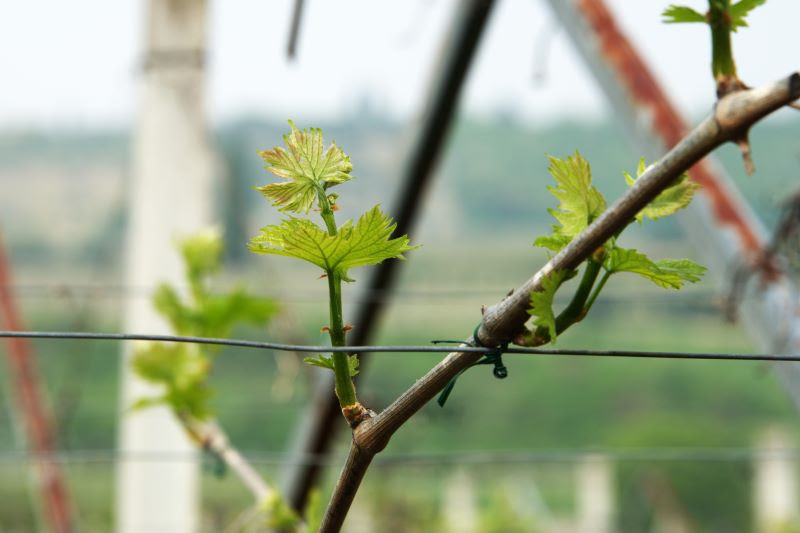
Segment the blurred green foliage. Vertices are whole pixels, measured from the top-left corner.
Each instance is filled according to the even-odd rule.
[[[220,269],[222,253],[222,238],[218,230],[210,229],[180,242],[180,251],[184,261],[189,294],[185,299],[180,297],[177,289],[167,284],[160,284],[153,298],[155,307],[169,322],[176,334],[183,335],[220,338],[228,336],[233,326],[240,321],[263,326],[279,310],[275,300],[250,296],[241,287],[224,294],[213,294],[208,287],[209,277]],[[154,341],[137,350],[132,360],[133,369],[141,378],[165,388],[163,395],[139,399],[132,407],[137,409],[162,404],[170,406],[179,417],[188,416],[200,420],[208,418],[212,414],[209,402],[212,392],[207,382],[212,362],[211,358],[218,350],[218,346],[183,343],[168,344]]]

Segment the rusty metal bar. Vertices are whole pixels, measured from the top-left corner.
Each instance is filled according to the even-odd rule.
[[[28,339],[20,338],[9,338],[7,355],[11,385],[16,397],[17,407],[21,413],[26,431],[28,448],[37,473],[42,510],[48,530],[57,533],[67,533],[72,531],[72,511],[69,493],[59,461],[54,455],[56,451],[54,424],[46,406],[39,385],[39,376],[36,366],[36,360]],[[0,324],[5,330],[24,331],[21,315],[11,292],[11,268],[2,241],[0,241]]]
[[[420,202],[428,187],[454,117],[460,94],[470,65],[494,4],[494,0],[469,0],[457,4],[450,32],[443,46],[439,62],[433,73],[421,126],[413,144],[401,176],[403,185],[393,212],[397,224],[396,234],[411,234],[420,209]],[[338,428],[343,427],[339,406],[333,392],[333,375],[325,372],[318,382],[310,409],[303,418],[291,452],[303,456],[324,454],[328,451]],[[358,309],[353,320],[354,330],[347,341],[355,345],[368,345],[373,337],[394,285],[399,265],[398,261],[386,261],[374,269],[364,294],[363,302]],[[317,481],[321,469],[318,464],[304,464],[300,461],[290,461],[291,466],[285,473],[283,485],[288,502],[296,510],[304,509],[309,492]],[[366,359],[362,353],[360,366],[362,370]]]
[[[651,160],[659,157],[682,137],[687,129],[686,124],[632,44],[622,32],[603,0],[547,0],[606,96],[617,118],[626,128],[633,145]],[[702,186],[696,200],[680,216],[682,224],[688,229],[687,235],[711,270],[720,280],[725,281],[738,266],[757,264],[767,241],[765,228],[738,191],[731,179],[725,175],[712,156],[695,165],[689,172],[691,178]],[[762,349],[774,353],[787,354],[800,352],[800,325],[797,288],[793,282],[772,267],[762,272],[758,283],[750,283],[740,312],[748,332]],[[796,405],[800,410],[800,369],[795,363],[776,363],[779,376]]]

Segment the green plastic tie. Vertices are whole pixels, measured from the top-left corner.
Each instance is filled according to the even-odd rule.
[[[462,370],[451,379],[444,388],[437,399],[437,403],[443,408],[455,385],[457,380],[463,372],[475,365],[486,365],[490,364],[494,366],[493,371],[493,375],[499,379],[505,379],[508,375],[508,370],[502,360],[502,355],[508,347],[508,342],[502,344],[496,347],[486,346],[481,343],[478,336],[479,324],[473,332],[471,345],[481,347],[489,348],[493,350],[485,354],[482,358],[466,369]],[[443,341],[431,341],[435,343]]]

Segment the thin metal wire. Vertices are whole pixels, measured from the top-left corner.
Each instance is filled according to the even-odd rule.
[[[538,463],[571,463],[595,456],[603,456],[618,462],[729,462],[773,458],[800,459],[800,448],[765,449],[738,447],[713,447],[679,448],[631,448],[627,449],[611,448],[519,450],[486,450],[378,455],[372,464],[385,467],[404,466],[475,465],[485,464],[490,465]],[[139,462],[165,462],[194,460],[197,454],[177,451],[159,450],[140,452],[129,452],[111,449],[96,450],[54,450],[52,455],[55,461],[77,463],[107,463],[120,461]],[[322,466],[334,466],[340,464],[342,457],[338,455],[290,455],[283,453],[257,452],[243,452],[250,463],[262,465],[310,464]],[[35,459],[35,455],[24,451],[8,451],[0,453],[0,464],[9,464]]]
[[[0,338],[28,338],[51,339],[140,341],[176,342],[241,347],[293,352],[316,353],[344,352],[349,353],[447,353],[454,352],[477,353],[494,353],[497,349],[462,344],[444,345],[394,345],[344,346],[336,347],[317,345],[304,345],[191,336],[83,332],[26,331],[0,331]],[[755,354],[657,351],[605,350],[533,348],[510,347],[502,352],[506,354],[543,355],[595,357],[716,360],[766,361],[793,361],[800,362],[800,355]]]

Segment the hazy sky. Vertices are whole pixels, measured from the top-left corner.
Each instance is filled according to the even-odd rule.
[[[297,60],[288,64],[285,51],[292,2],[285,0],[211,0],[209,87],[209,108],[213,121],[258,114],[301,119],[346,113],[366,100],[384,111],[403,118],[417,111],[455,2],[451,0],[335,1],[307,0]],[[137,104],[137,69],[142,45],[144,0],[31,0],[20,2],[0,1],[0,127],[25,127],[125,125],[134,120]],[[469,79],[464,102],[467,112],[510,111],[532,123],[577,116],[596,117],[604,111],[602,98],[544,3],[539,0],[499,0]],[[608,0],[622,25],[641,49],[672,96],[684,110],[696,112],[711,104],[713,92],[709,71],[708,29],[699,25],[663,25],[659,15],[670,0]],[[797,24],[800,19],[800,0],[771,0],[752,15],[751,26],[736,34],[734,45],[742,78],[753,86],[800,69]],[[547,34],[554,35],[546,57],[547,75],[543,83],[534,83],[538,46]],[[702,11],[705,0],[686,0]]]

